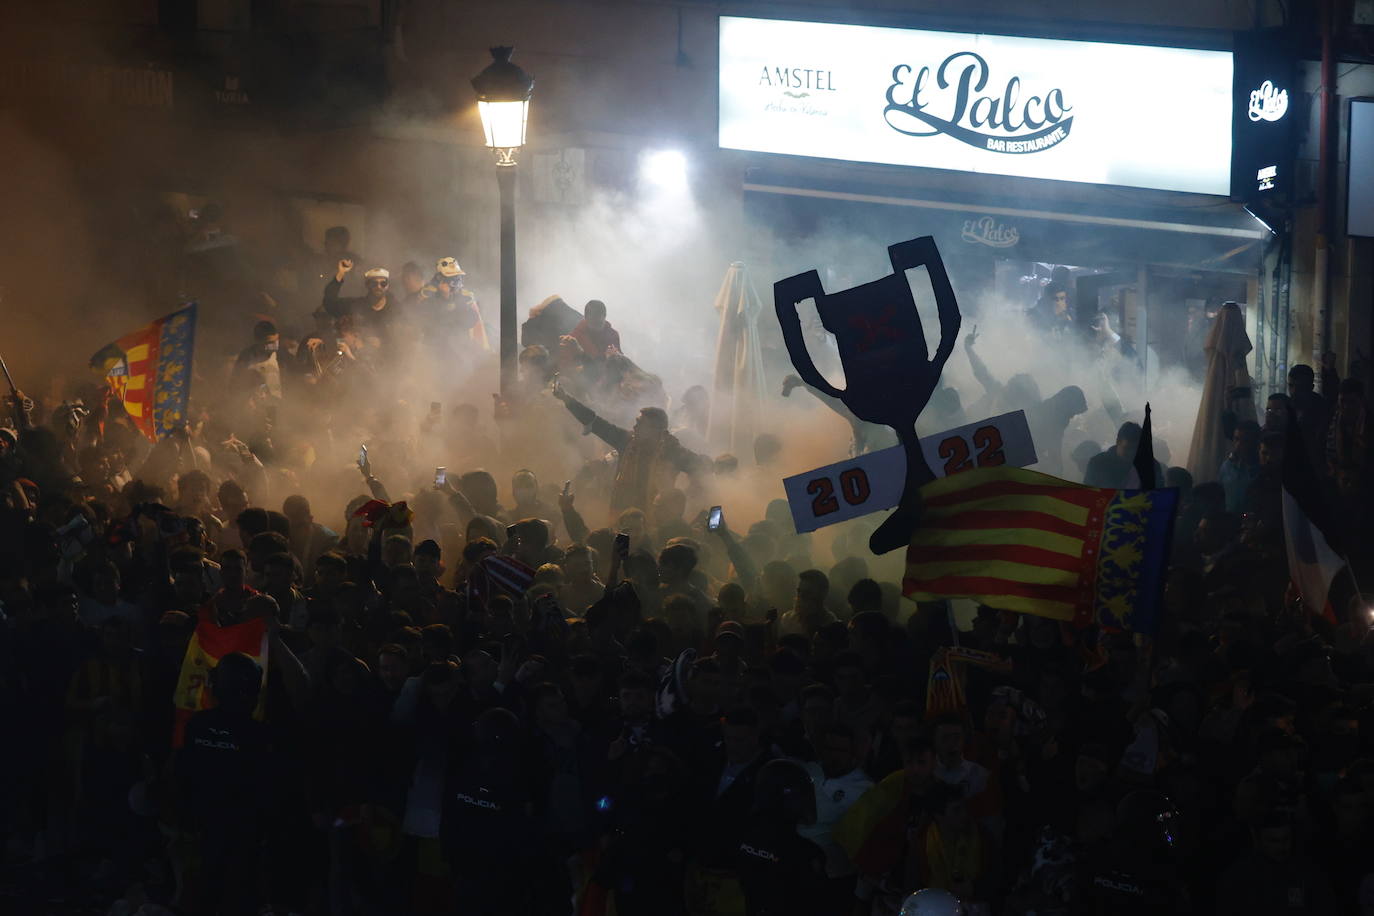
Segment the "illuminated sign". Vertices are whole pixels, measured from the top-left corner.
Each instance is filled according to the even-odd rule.
[[[1258,90],[1251,92],[1248,109],[1248,115],[1251,121],[1261,121],[1276,122],[1283,118],[1288,109],[1288,90],[1277,90],[1271,80],[1265,80]]]
[[[731,17],[720,18],[719,145],[725,149],[1224,195],[1231,189],[1232,54],[1228,52]]]
[[[1301,105],[1302,95],[1290,96],[1297,83],[1296,53],[1285,30],[1249,30],[1233,35],[1234,73],[1232,160],[1232,196],[1250,203],[1273,207],[1291,202],[1297,122],[1301,120],[1296,110],[1289,118],[1291,104]]]

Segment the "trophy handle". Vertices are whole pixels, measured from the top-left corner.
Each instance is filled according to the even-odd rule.
[[[889,246],[890,261],[896,273],[922,266],[926,267],[936,302],[941,332],[940,342],[931,363],[937,377],[951,354],[958,337],[961,325],[961,317],[957,301],[944,264],[933,237],[926,236]]]
[[[819,302],[825,294],[817,272],[814,270],[775,282],[774,290],[775,309],[790,358],[799,375],[805,383],[833,398],[841,398],[844,393],[829,383],[816,367],[807,349],[798,312],[796,308],[797,303],[808,298],[814,298]]]

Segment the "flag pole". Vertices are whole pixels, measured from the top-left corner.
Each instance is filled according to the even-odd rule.
[[[23,431],[26,426],[23,405],[19,392],[4,358],[0,355],[0,366],[11,393],[14,412],[15,427],[16,431]]]
[[[1344,562],[1345,568],[1351,579],[1356,591],[1356,595],[1360,600],[1363,607],[1364,593],[1355,574],[1354,567],[1350,560],[1348,555],[1341,555],[1341,558]],[[1341,615],[1337,612],[1337,620],[1341,621]]]

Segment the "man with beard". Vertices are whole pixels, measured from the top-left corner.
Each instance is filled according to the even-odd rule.
[[[650,506],[659,492],[670,489],[679,473],[694,475],[712,468],[711,459],[686,449],[670,434],[667,413],[660,408],[646,407],[641,410],[632,430],[626,430],[603,419],[556,385],[551,392],[585,428],[586,432],[594,433],[619,453],[610,505],[613,512],[634,507]]]
[[[342,258],[338,263],[334,278],[326,285],[323,296],[323,309],[336,319],[351,318],[354,329],[364,336],[379,338],[384,348],[390,345],[391,331],[401,315],[401,309],[390,293],[390,273],[386,268],[374,267],[364,273],[366,292],[362,297],[341,297],[339,293],[344,280],[353,268],[353,261]]]

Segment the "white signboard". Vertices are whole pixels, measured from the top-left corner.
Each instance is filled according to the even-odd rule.
[[[1350,103],[1348,137],[1347,234],[1351,236],[1374,237],[1374,99],[1352,99]]]
[[[1232,105],[1232,52],[732,17],[720,18],[719,146],[731,149],[1220,195],[1230,192]]]
[[[878,511],[894,508],[899,503],[905,481],[906,463],[903,447],[895,446],[784,479],[784,485],[797,532],[802,533]],[[921,446],[929,467],[939,478],[978,467],[1008,466],[1025,468],[1038,460],[1024,411],[1016,411],[921,439]]]

